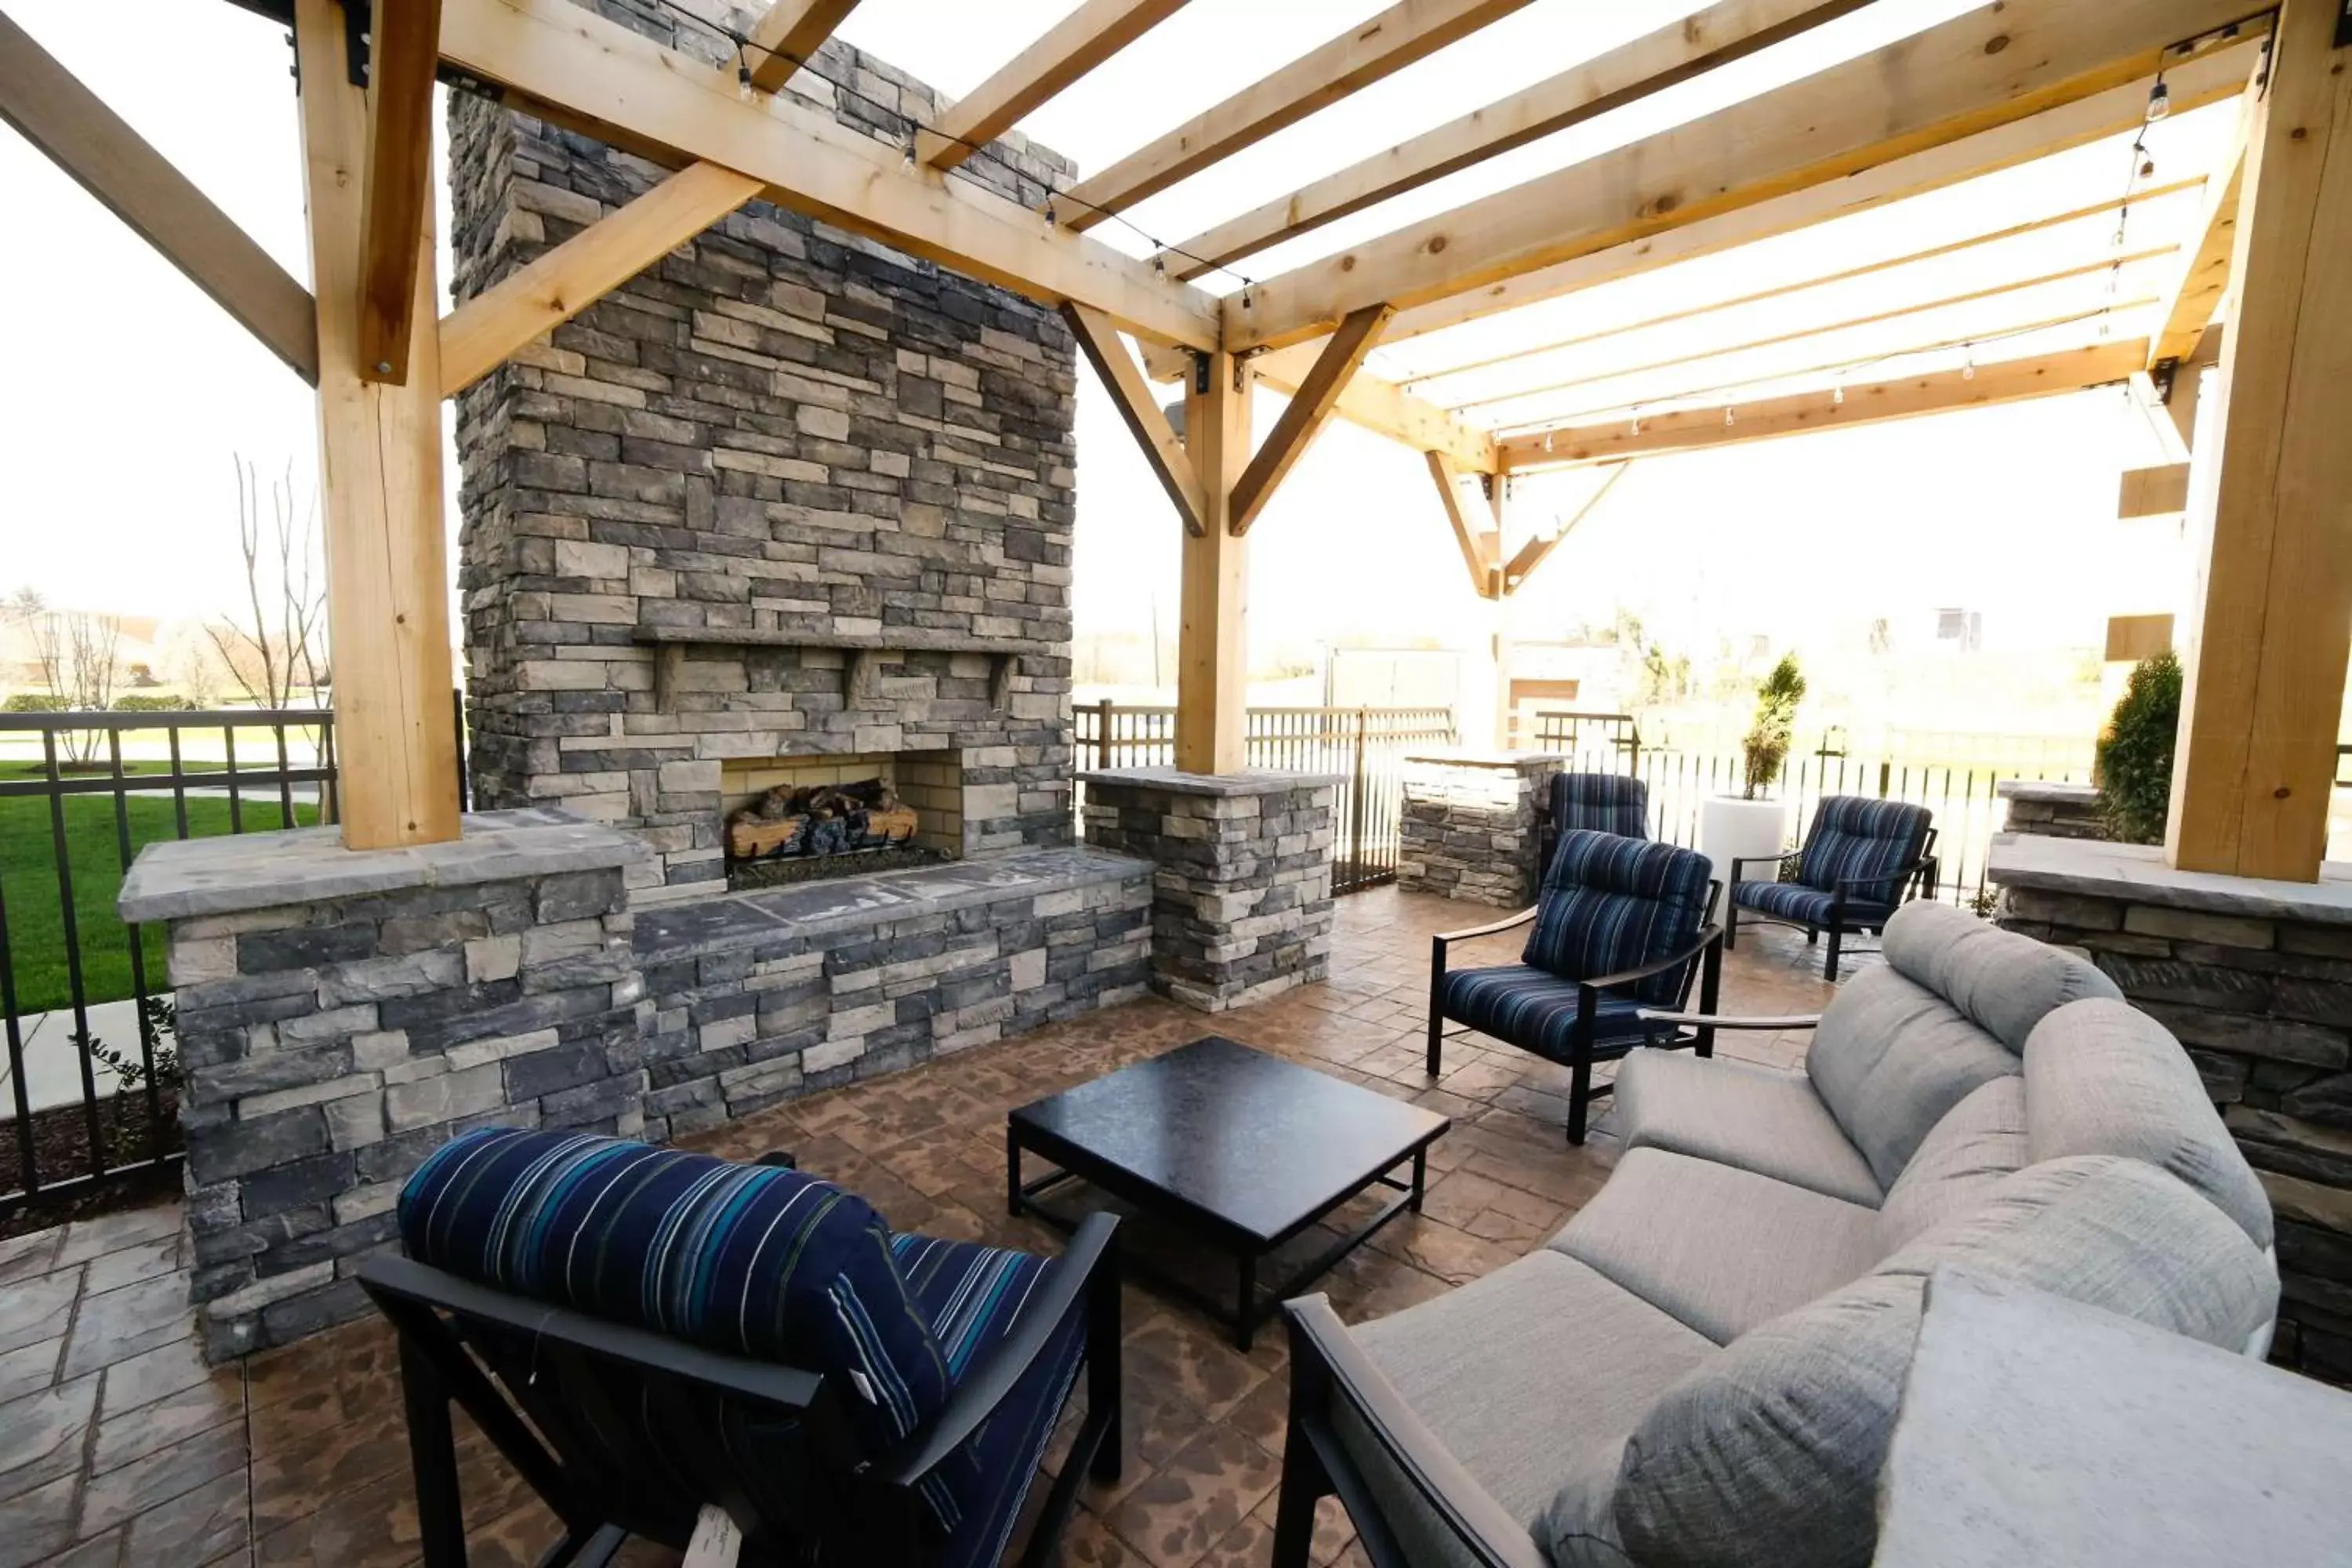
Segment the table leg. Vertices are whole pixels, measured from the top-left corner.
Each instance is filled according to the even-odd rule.
[[[1256,1315],[1256,1257],[1244,1252],[1238,1258],[1238,1310],[1235,1321],[1235,1339],[1238,1348],[1246,1352],[1252,1348]]]
[[[1415,1214],[1423,1213],[1426,1172],[1426,1145],[1414,1152],[1412,1158],[1412,1174],[1409,1210]]]
[[[1021,1148],[1016,1132],[1008,1125],[1006,1136],[1007,1174],[1007,1209],[1010,1216],[1018,1217],[1022,1215],[1024,1205],[1021,1171]]]

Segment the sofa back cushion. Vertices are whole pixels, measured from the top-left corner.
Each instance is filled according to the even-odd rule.
[[[1706,909],[1711,864],[1703,855],[1668,844],[1587,830],[1564,833],[1541,888],[1538,917],[1524,951],[1523,962],[1563,979],[1586,980],[1636,968],[1687,948],[1695,942]],[[1667,1007],[1680,1004],[1688,964],[1640,982],[1633,992],[1643,1002]]]
[[[2056,1008],[2087,997],[2118,998],[2122,993],[2102,971],[2073,952],[1997,927],[1955,907],[1916,900],[1895,912],[1884,931],[1883,950],[1889,966],[1947,1001],[2015,1053],[2021,1053],[2033,1027]]]
[[[1970,1212],[2001,1179],[2029,1164],[2024,1078],[2006,1074],[1979,1086],[1935,1125],[1887,1193],[1877,1217],[1881,1250],[1891,1253],[1932,1226]]]
[[[2142,1160],[2167,1171],[2211,1201],[2241,1226],[2258,1247],[2272,1245],[2273,1214],[2266,1194],[2215,1110],[2196,1069],[2179,1042],[2156,1020],[2119,1001],[2087,1000],[2060,1009],[2045,1018],[2028,1039],[2025,1055],[2027,1131],[2032,1159],[2038,1161],[2081,1154],[2116,1154]]]
[[[865,1201],[810,1175],[594,1135],[486,1127],[446,1143],[410,1177],[397,1203],[400,1235],[409,1258],[487,1286],[752,1359],[787,1364],[838,1380],[859,1439],[877,1458],[945,1404],[950,1381],[945,1359],[892,1256],[889,1230]]]
[[[1926,807],[1903,802],[1855,796],[1832,796],[1821,800],[1802,850],[1797,880],[1821,891],[1836,892],[1843,887],[1854,903],[1895,904],[1900,892],[1897,879],[1921,855],[1933,817]]]
[[[2276,1279],[2263,1255],[2230,1219],[2164,1173],[2134,1160],[2092,1156],[2034,1166],[2004,1179],[1973,1214],[1930,1229],[1861,1279],[1745,1334],[1664,1394],[1627,1440],[1612,1507],[1631,1559],[1695,1568],[1864,1567],[1875,1549],[1874,1495],[1917,1329],[1927,1273],[1948,1261],[1998,1280],[2022,1283],[2234,1350],[2276,1310]]]
[[[1863,1154],[1882,1188],[1890,1188],[1933,1128],[1974,1089],[1994,1079],[2021,1072],[2021,1063],[2000,1042],[1941,997],[1888,965],[1865,971],[1844,984],[1823,1013],[1805,1060],[1812,1087],[1846,1136]]]

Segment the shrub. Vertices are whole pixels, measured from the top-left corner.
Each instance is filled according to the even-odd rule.
[[[2097,744],[2095,765],[2099,812],[2110,836],[2122,843],[2161,843],[2167,824],[2184,675],[2175,655],[2168,650],[2137,664]]]
[[[55,696],[45,692],[20,692],[12,695],[0,703],[0,711],[11,713],[40,713],[62,710],[62,704]]]
[[[1755,721],[1741,744],[1745,761],[1744,798],[1756,799],[1759,790],[1772,783],[1778,776],[1792,743],[1794,716],[1808,687],[1792,655],[1785,654],[1758,688]]]
[[[185,704],[179,697],[151,693],[131,692],[120,696],[111,704],[112,710],[121,712],[155,712],[182,710]]]

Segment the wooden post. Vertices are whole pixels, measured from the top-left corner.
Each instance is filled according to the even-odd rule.
[[[2335,42],[2341,0],[2287,0],[2274,35],[2270,79],[2252,114],[2231,273],[2236,303],[2218,375],[2198,428],[2213,448],[2195,459],[2214,466],[2192,486],[2190,519],[2210,544],[2200,607],[2187,619],[2185,694],[2166,852],[2179,868],[2308,882],[2315,880],[2324,852],[2348,655],[2352,655],[2352,444],[2344,440],[2343,392],[2352,374],[2352,50]]]
[[[449,606],[444,526],[436,285],[430,203],[419,216],[405,383],[389,385],[367,380],[361,345],[362,268],[369,119],[366,91],[349,84],[342,10],[334,0],[297,0],[296,12],[312,279],[318,326],[320,465],[343,843],[352,850],[452,840],[459,832]]]
[[[1244,769],[1246,693],[1246,538],[1229,526],[1235,487],[1250,458],[1250,373],[1230,354],[1217,352],[1202,355],[1187,384],[1186,444],[1204,500],[1203,531],[1182,538],[1175,765],[1183,772],[1212,774],[1236,773]]]

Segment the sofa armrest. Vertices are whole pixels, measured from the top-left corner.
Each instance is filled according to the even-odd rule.
[[[1321,1293],[1284,1303],[1291,1338],[1293,1371],[1293,1442],[1303,1434],[1357,1529],[1367,1555],[1377,1568],[1405,1568],[1410,1562],[1397,1539],[1388,1510],[1409,1506],[1451,1535],[1465,1561],[1485,1568],[1549,1568],[1546,1560],[1525,1528],[1471,1477],[1354,1342]],[[1405,1483],[1402,1496],[1390,1477],[1369,1477],[1339,1436],[1333,1407],[1342,1401]]]

